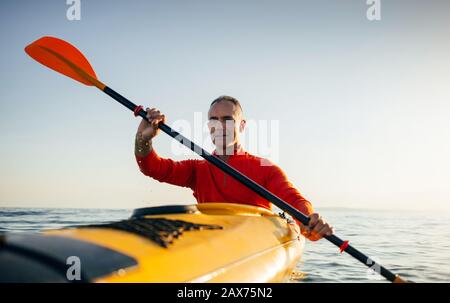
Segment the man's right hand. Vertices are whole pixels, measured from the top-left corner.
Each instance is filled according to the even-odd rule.
[[[147,119],[142,119],[137,132],[141,134],[143,140],[148,141],[149,141],[157,135],[160,131],[158,127],[158,123],[162,122],[165,123],[166,119],[165,115],[161,114],[162,113],[158,110],[154,108],[150,109],[146,108],[147,115],[146,116]]]

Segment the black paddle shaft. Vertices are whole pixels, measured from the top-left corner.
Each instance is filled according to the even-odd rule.
[[[202,157],[206,160],[220,169],[262,197],[274,204],[281,209],[285,211],[298,220],[304,225],[308,225],[310,218],[295,208],[246,176],[241,173],[217,157],[214,156],[179,133],[163,123],[159,123],[158,127],[164,132]],[[380,270],[380,274],[392,283],[396,277],[392,272],[380,265],[350,245],[347,245],[343,250],[367,266]],[[107,86],[102,90],[110,96],[133,112],[136,110],[137,106],[133,103]],[[345,241],[334,235],[329,236],[323,236],[330,242],[341,248]],[[138,115],[145,119],[147,114],[144,109],[139,109]]]

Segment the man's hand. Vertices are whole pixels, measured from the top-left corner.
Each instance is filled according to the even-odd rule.
[[[142,119],[137,131],[135,142],[135,155],[141,157],[146,157],[152,150],[152,146],[151,141],[159,132],[158,124],[161,122],[165,123],[166,119],[164,115],[160,111],[153,108],[151,109],[147,108],[146,111],[147,112],[146,119]]]
[[[334,232],[334,228],[330,225],[324,221],[318,213],[313,213],[310,217],[309,225],[307,226],[302,225],[304,224],[300,224],[300,227],[302,235],[312,241],[316,241],[320,239],[324,236],[328,236],[333,234]]]
[[[158,134],[160,130],[158,128],[158,124],[161,122],[165,123],[166,119],[165,115],[161,114],[162,113],[158,110],[154,108],[151,109],[147,108],[146,111],[147,112],[146,119],[142,119],[142,120],[138,128],[137,133],[141,134],[143,140],[148,141],[150,140]]]

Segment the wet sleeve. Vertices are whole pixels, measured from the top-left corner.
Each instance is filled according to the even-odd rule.
[[[140,157],[135,155],[137,163],[141,172],[145,175],[161,182],[168,183],[174,185],[185,187],[193,188],[195,181],[195,168],[197,160],[190,160],[176,161],[159,157],[153,149],[146,157]]]

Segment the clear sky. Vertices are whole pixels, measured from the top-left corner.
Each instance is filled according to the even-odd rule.
[[[367,21],[365,0],[331,1],[215,1],[81,1],[81,21],[67,21],[65,0],[41,1],[1,0],[0,5],[0,206],[127,208],[165,204],[187,204],[196,201],[189,190],[160,183],[141,175],[134,158],[134,137],[139,120],[115,101],[94,88],[87,87],[41,66],[28,57],[23,50],[26,45],[42,36],[55,36],[71,42],[87,56],[101,80],[136,103],[159,108],[168,116],[168,124],[181,120],[194,121],[196,111],[206,113],[210,102],[221,94],[231,95],[241,100],[247,119],[279,122],[278,164],[284,169],[290,179],[318,210],[322,207],[357,207],[361,208],[450,210],[450,1],[381,0],[381,21]],[[155,147],[161,156],[181,159],[194,156],[173,155],[172,138],[162,134],[155,141]]]

